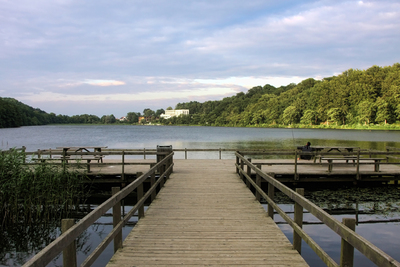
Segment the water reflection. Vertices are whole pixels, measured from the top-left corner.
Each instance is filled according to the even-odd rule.
[[[56,221],[50,221],[45,224],[39,223],[30,225],[18,224],[12,224],[8,225],[0,231],[0,266],[21,266],[62,234],[60,228],[61,221]],[[112,215],[110,210],[80,235],[76,240],[76,249],[78,265],[83,262],[113,229]],[[93,266],[105,266],[105,263],[109,261],[113,255],[113,248],[111,243],[96,261]],[[137,217],[132,217],[131,219],[123,229],[122,233],[124,238],[127,236],[137,221]],[[62,253],[54,259],[46,266],[62,266]],[[77,222],[90,211],[85,213],[73,214]],[[129,206],[124,206],[124,215],[133,207]],[[81,210],[88,208],[86,204]],[[97,206],[92,206],[93,210]]]
[[[356,232],[398,261],[400,261],[400,256],[398,253],[398,240],[400,240],[400,192],[399,188],[392,186],[384,186],[372,188],[341,188],[318,190],[305,190],[305,196],[341,222],[343,218],[355,218],[358,223],[356,227]],[[304,215],[304,223],[303,228],[338,264],[340,260],[340,251],[341,241],[340,237],[318,219],[307,211]],[[323,262],[307,244],[303,240],[302,247],[302,255],[310,266],[326,266]],[[276,200],[284,211],[289,212],[289,216],[293,218],[294,205],[292,201],[281,193],[276,192]],[[293,230],[277,213],[274,218],[280,228],[291,242],[293,241]],[[355,254],[354,266],[376,266],[356,249]],[[267,211],[267,205],[263,204],[264,207]]]
[[[19,266],[23,264],[37,252],[41,250],[54,239],[59,236],[59,227],[54,223],[47,224],[40,224],[28,226],[17,224],[12,224],[7,227],[6,231],[0,231],[0,264],[3,266]]]

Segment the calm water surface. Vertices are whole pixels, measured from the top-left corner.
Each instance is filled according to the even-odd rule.
[[[242,149],[287,148],[303,145],[308,141],[317,146],[353,146],[368,149],[384,150],[386,146],[400,147],[400,132],[392,131],[327,130],[309,129],[282,129],[252,128],[155,126],[101,125],[63,125],[61,126],[36,126],[6,129],[0,129],[0,149],[4,150],[14,147],[27,147],[27,151],[32,151],[67,146],[107,146],[111,148],[124,148],[153,149],[160,145],[171,145],[175,148],[229,148]],[[400,244],[400,222],[375,223],[374,220],[400,219],[399,211],[400,199],[396,197],[390,204],[391,209],[387,209],[388,203],[381,203],[378,199],[374,205],[382,206],[387,211],[361,215],[359,219],[364,222],[357,226],[356,231],[400,262],[398,248]],[[0,266],[18,266],[31,257],[34,248],[28,245],[20,231],[10,229],[9,233],[2,233],[15,236],[15,243],[0,249]],[[110,230],[112,226],[106,224],[111,222],[111,217],[103,217],[81,237],[82,245],[78,253],[78,264],[84,260],[86,254],[97,246]],[[304,228],[338,263],[340,251],[340,238],[324,225],[305,225]],[[322,262],[303,241],[303,256],[311,266],[323,266]],[[112,255],[112,245],[93,266],[104,266]],[[355,256],[355,266],[375,266],[356,251]],[[288,224],[278,224],[288,238],[292,240],[293,232]],[[199,154],[189,154],[191,158],[218,158],[217,154]],[[293,212],[293,204],[280,204],[283,209]],[[354,214],[333,215],[340,221],[344,217],[354,217]],[[233,152],[224,152],[222,158],[234,158]],[[317,221],[312,216],[305,214],[304,221]],[[59,257],[50,266],[63,265]],[[361,208],[369,209],[369,203],[359,203]],[[131,227],[125,227],[124,236],[128,234]],[[183,158],[184,154],[176,153],[175,158]],[[58,235],[58,229],[54,229],[52,235]],[[281,218],[277,216],[275,221],[282,222]]]
[[[297,129],[255,128],[209,127],[165,126],[155,126],[105,125],[96,126],[86,125],[62,126],[35,126],[6,129],[0,129],[0,149],[6,149],[16,147],[26,146],[28,151],[66,146],[107,146],[111,148],[154,148],[158,145],[171,145],[175,148],[236,148],[240,149],[247,148],[291,148],[302,145],[309,141],[314,145],[323,146],[351,146],[384,150],[386,145],[400,147],[400,132],[394,131],[375,131],[341,130]]]

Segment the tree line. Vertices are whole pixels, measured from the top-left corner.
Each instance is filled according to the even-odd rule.
[[[349,125],[394,124],[400,120],[400,63],[385,67],[373,66],[366,70],[350,69],[339,75],[318,80],[311,78],[304,80],[298,84],[290,84],[286,86],[276,87],[271,85],[257,86],[252,88],[245,93],[241,92],[233,96],[214,101],[207,101],[203,103],[195,101],[177,104],[175,109],[189,109],[191,114],[167,119],[160,118],[160,114],[164,113],[164,109],[152,110],[148,108],[144,109],[142,114],[138,112],[128,112],[125,121],[120,121],[113,115],[105,115],[101,117],[86,114],[72,116],[49,114],[41,110],[30,107],[12,98],[0,98],[0,128],[35,125],[75,123],[96,124],[127,123],[131,124],[144,123],[158,123],[168,125],[200,125],[245,127],[249,126],[268,127],[296,125],[304,126],[321,125]],[[139,116],[144,118],[139,122]]]
[[[400,120],[400,63],[385,67],[373,66],[366,70],[349,69],[337,76],[325,78],[320,81],[311,78],[304,80],[298,84],[291,84],[277,88],[269,84],[252,88],[245,93],[241,92],[231,97],[227,97],[219,101],[209,101],[201,103],[195,101],[177,104],[175,109],[190,109],[190,115],[172,118],[167,122],[163,122],[169,124],[192,124],[222,126],[251,126],[270,127],[276,125],[286,126],[291,125],[347,125],[394,124]]]
[[[69,116],[65,115],[57,115],[54,113],[47,113],[40,109],[31,107],[13,98],[0,98],[0,128],[5,128],[25,126],[43,125],[52,124],[104,124],[127,123],[131,124],[138,123],[139,117],[142,116],[140,112],[128,112],[124,120],[121,121],[112,114],[99,117],[95,115],[86,114]],[[155,116],[164,112],[163,109],[158,110],[157,113],[145,108],[144,113],[147,116]]]

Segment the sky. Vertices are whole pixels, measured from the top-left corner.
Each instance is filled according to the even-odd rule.
[[[11,97],[33,107],[52,113],[72,116],[82,114],[125,116],[129,112],[142,112],[147,108],[154,110],[163,109],[184,102],[218,100],[248,91],[252,87],[270,84],[276,87],[300,82],[308,78],[320,79],[339,74],[351,68],[364,70],[374,65],[389,66],[400,61],[400,0],[359,1],[323,0],[319,1],[295,0],[280,1],[266,0],[195,0],[112,0],[0,0],[0,97]]]

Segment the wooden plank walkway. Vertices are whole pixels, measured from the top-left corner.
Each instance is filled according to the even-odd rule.
[[[308,266],[302,257],[293,249],[291,244],[272,219],[268,217],[265,211],[235,172],[235,168],[232,160],[184,160],[176,162],[173,173],[145,214],[125,240],[122,248],[113,257],[107,266],[111,267],[122,266],[268,266]]]

